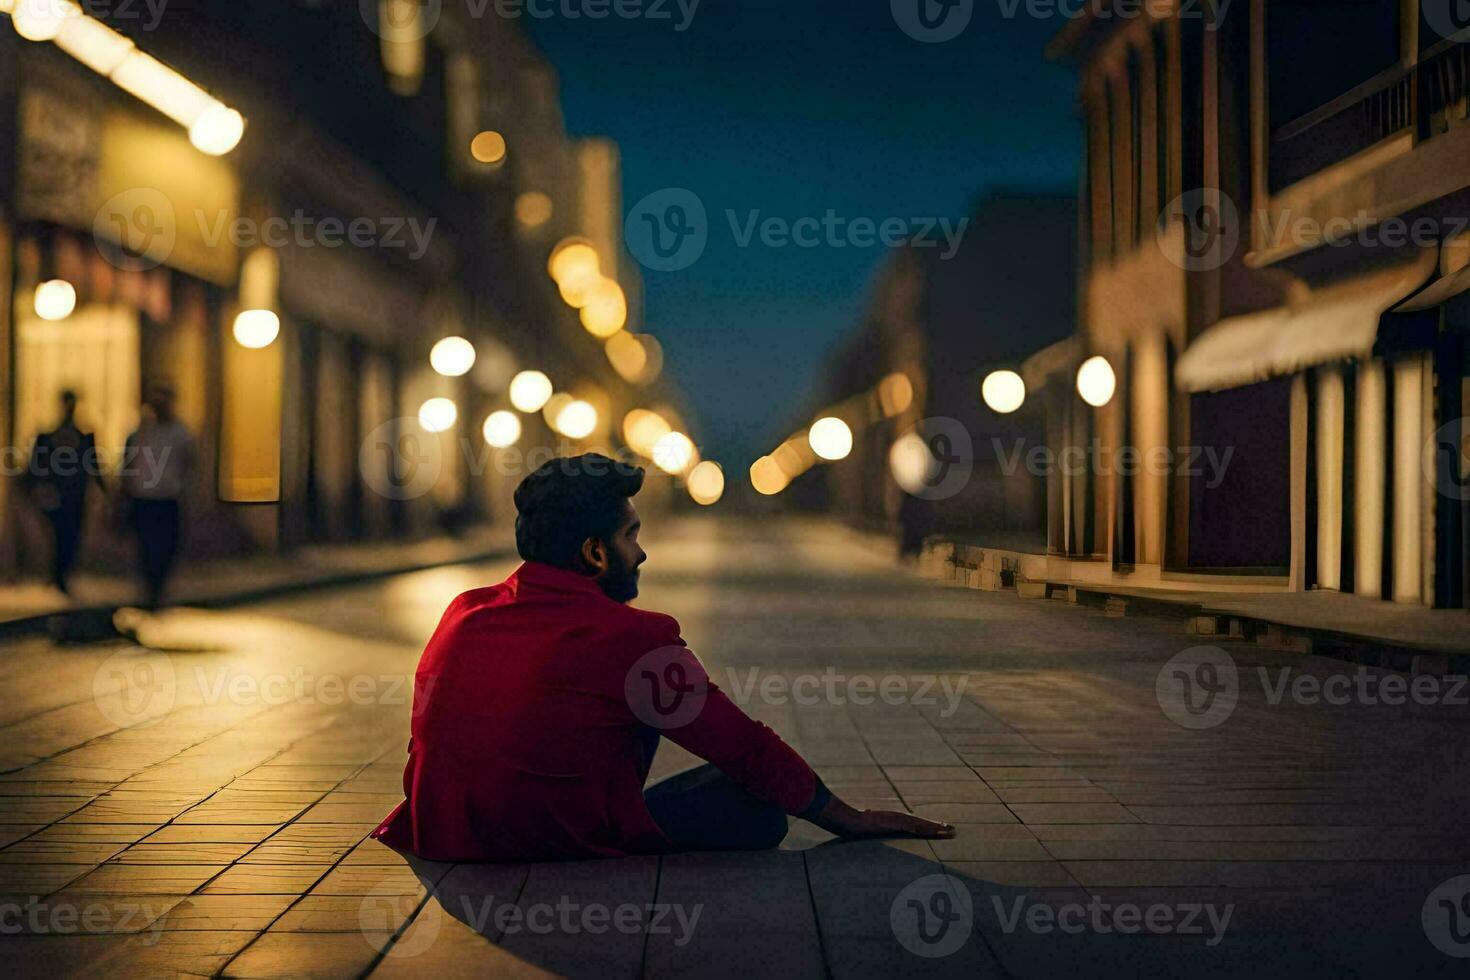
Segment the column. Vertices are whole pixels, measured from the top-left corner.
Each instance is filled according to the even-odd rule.
[[[1400,603],[1419,603],[1422,598],[1422,530],[1421,526],[1423,473],[1422,456],[1425,435],[1423,431],[1423,357],[1418,354],[1411,354],[1394,360],[1393,407],[1393,512],[1392,599]]]
[[[1358,594],[1375,598],[1382,597],[1382,562],[1384,542],[1386,399],[1385,369],[1381,358],[1359,361],[1356,393],[1354,457],[1355,501],[1354,525],[1355,555],[1355,587]]]
[[[1315,450],[1317,525],[1317,586],[1326,589],[1337,590],[1341,589],[1343,509],[1343,489],[1345,390],[1342,369],[1337,366],[1326,366],[1317,371],[1315,418]]]

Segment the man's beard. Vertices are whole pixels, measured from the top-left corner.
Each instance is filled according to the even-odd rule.
[[[618,602],[625,603],[638,596],[638,584],[639,572],[637,568],[626,563],[609,548],[609,568],[597,581],[600,589],[607,597]]]

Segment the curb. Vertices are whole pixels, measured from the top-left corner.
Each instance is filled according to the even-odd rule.
[[[174,606],[213,609],[225,608],[296,593],[363,583],[393,576],[437,568],[495,560],[513,555],[514,548],[499,547],[447,560],[415,563],[370,570],[337,572],[318,578],[275,583],[239,591],[193,598],[187,597],[170,605]],[[86,632],[85,624],[110,619],[120,606],[103,604],[76,607],[0,621],[0,640],[47,634],[64,636],[68,623],[75,622]]]

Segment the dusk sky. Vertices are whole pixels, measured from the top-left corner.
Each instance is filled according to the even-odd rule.
[[[695,404],[708,454],[741,470],[797,421],[822,357],[858,320],[885,248],[738,245],[727,211],[743,226],[754,217],[822,218],[830,208],[841,218],[960,219],[987,188],[1074,188],[1079,151],[1073,72],[1044,60],[1043,47],[1063,21],[1028,17],[1023,3],[1008,18],[1001,0],[977,0],[969,26],[956,39],[935,44],[914,41],[897,26],[887,0],[857,0],[850,4],[756,0],[704,0],[683,32],[678,5],[668,0],[672,20],[525,20],[533,35],[559,71],[568,129],[575,135],[607,134],[622,147],[624,208],[665,187],[688,187],[705,203],[710,223],[708,248],[692,267],[671,273],[645,270],[647,329],[664,339],[668,368]]]

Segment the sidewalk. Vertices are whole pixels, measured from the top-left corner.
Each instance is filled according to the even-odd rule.
[[[1282,587],[1254,590],[1240,576],[1222,576],[1219,589],[1143,587],[1057,576],[1046,556],[938,539],[926,541],[919,565],[925,576],[987,591],[1014,589],[1024,598],[1067,598],[1070,602],[1100,605],[1119,617],[1143,609],[1184,619],[1187,632],[1201,636],[1220,635],[1257,640],[1282,648],[1394,665],[1413,666],[1416,658],[1426,658],[1437,669],[1447,669],[1450,661],[1470,660],[1470,612],[1395,603],[1331,591],[1290,592]]]
[[[514,551],[513,533],[509,528],[484,526],[470,529],[458,537],[442,536],[412,541],[388,540],[305,546],[285,555],[258,555],[181,564],[174,574],[170,602],[175,605],[214,607],[262,598],[297,589],[347,583],[436,566],[497,557]],[[121,576],[78,573],[74,578],[71,600],[49,585],[35,580],[0,584],[0,637],[46,631],[48,619],[62,613],[83,615],[138,603],[142,585],[136,580]]]

